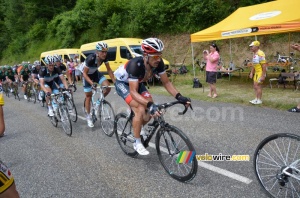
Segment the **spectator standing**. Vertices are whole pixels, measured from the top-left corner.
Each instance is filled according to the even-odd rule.
[[[216,89],[216,85],[217,73],[217,69],[221,69],[220,68],[218,65],[219,60],[220,56],[219,53],[219,49],[215,43],[212,43],[210,46],[210,52],[209,52],[206,50],[203,51],[203,57],[205,61],[206,59],[206,81],[210,86],[210,90],[208,96],[209,97],[216,98],[218,95]]]
[[[253,66],[249,75],[250,78],[253,79],[253,86],[256,98],[250,101],[249,102],[256,105],[258,104],[262,104],[262,83],[264,82],[266,74],[266,68],[267,66],[264,52],[261,50],[260,49],[260,42],[258,41],[254,41],[248,46],[250,46],[250,50],[253,52],[253,56],[252,63],[253,61]]]

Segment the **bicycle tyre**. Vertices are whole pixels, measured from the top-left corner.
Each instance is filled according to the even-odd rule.
[[[112,137],[114,133],[114,122],[115,116],[114,111],[111,105],[108,101],[104,100],[103,100],[100,106],[99,113],[99,117],[100,125],[103,131],[107,136]]]
[[[20,102],[20,99],[18,91],[18,87],[16,86],[15,85],[14,91],[15,99],[19,100]]]
[[[70,117],[70,119],[74,122],[76,122],[78,118],[78,114],[77,111],[73,98],[67,97],[66,98],[66,105],[67,105]]]
[[[156,148],[159,159],[162,165],[168,174],[173,178],[181,182],[188,182],[192,180],[196,176],[198,167],[198,163],[196,158],[194,154],[194,156],[190,163],[177,163],[177,159],[179,156],[181,151],[195,151],[195,150],[191,142],[185,134],[181,130],[174,126],[170,125],[164,128],[160,128],[156,135]],[[169,151],[174,152],[169,154]],[[186,145],[182,145],[183,142]],[[170,163],[167,162],[170,160]]]
[[[27,101],[30,102],[32,94],[31,96],[31,93],[29,85],[27,85],[26,90],[26,92],[25,92],[27,96]]]
[[[72,124],[69,114],[68,108],[66,106],[62,106],[58,108],[59,110],[59,112],[61,119],[63,129],[68,136],[71,136],[72,134]]]
[[[114,129],[115,135],[117,139],[118,143],[125,154],[133,158],[138,156],[138,154],[133,147],[134,139],[132,123],[132,121],[128,119],[127,115],[124,113],[118,113],[115,118]],[[126,129],[125,127],[126,125]]]
[[[53,116],[49,116],[51,122],[54,127],[57,127],[58,121],[55,115]]]
[[[289,162],[291,156],[292,158],[290,162],[294,161],[296,156],[299,157],[300,155],[300,136],[292,134],[286,133],[280,133],[269,136],[262,141],[258,146],[254,154],[254,159],[253,161],[255,174],[261,186],[268,195],[274,197],[295,197],[292,195],[296,194],[300,197],[300,182],[295,179],[296,178],[288,177],[282,172],[283,169],[290,165]],[[289,150],[295,150],[295,153],[289,155]],[[299,179],[300,177],[300,173],[295,172],[291,174],[296,174]],[[297,166],[299,171],[300,161]],[[283,154],[288,154],[285,156],[281,155]],[[279,156],[277,151],[280,151]],[[270,155],[275,154],[274,157]],[[283,141],[287,140],[286,143]],[[283,148],[283,150],[279,149]],[[295,186],[292,184],[296,184]],[[287,190],[291,190],[290,192]]]
[[[32,98],[34,105],[36,103],[37,97],[36,91],[32,85],[31,94],[31,98]]]

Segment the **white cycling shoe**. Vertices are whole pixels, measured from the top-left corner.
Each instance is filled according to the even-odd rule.
[[[48,109],[48,115],[52,117],[53,115],[54,117],[54,114],[53,109]]]
[[[90,128],[94,127],[94,126],[93,122],[91,118],[87,118],[87,123]]]
[[[147,150],[146,149],[143,145],[144,144],[138,143],[139,144],[134,143],[133,145],[135,150],[141,155],[149,155],[149,151]]]

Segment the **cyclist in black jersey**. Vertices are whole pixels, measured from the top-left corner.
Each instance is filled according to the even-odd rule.
[[[41,69],[39,76],[40,84],[42,89],[46,94],[46,104],[48,104],[48,115],[50,116],[54,116],[53,107],[56,108],[58,104],[53,103],[49,103],[49,97],[53,91],[54,95],[55,94],[59,92],[58,88],[68,88],[67,82],[66,81],[64,77],[59,68],[54,67],[55,60],[53,56],[47,55],[44,60],[46,64],[46,68]]]
[[[108,74],[113,82],[115,83],[115,79],[107,58],[108,45],[104,42],[100,42],[96,44],[96,53],[92,54],[89,55],[86,59],[84,64],[83,73],[83,85],[86,99],[85,102],[86,111],[87,123],[89,127],[94,127],[94,125],[91,119],[90,114],[90,103],[92,95],[92,88],[96,88],[98,83],[102,86],[109,86],[110,84],[103,74],[99,72],[99,68],[104,62],[107,69]],[[110,88],[106,88],[104,92],[104,96],[108,95],[110,91]]]
[[[143,56],[134,58],[128,61],[124,66],[121,66],[115,71],[116,83],[115,82],[117,94],[121,96],[132,109],[134,114],[132,125],[135,139],[134,148],[140,155],[148,155],[149,153],[145,148],[141,142],[140,133],[143,125],[144,125],[153,117],[160,115],[157,105],[153,101],[152,97],[142,82],[145,82],[155,74],[159,74],[162,82],[166,90],[173,96],[178,100],[189,106],[191,100],[185,97],[180,94],[169,80],[166,73],[164,69],[164,64],[161,57],[164,47],[163,43],[160,39],[154,38],[149,38],[142,41],[141,47],[143,51]],[[146,108],[150,114],[146,114]]]
[[[39,83],[39,73],[41,69],[41,66],[40,61],[36,60],[34,63],[34,66],[31,72],[32,81],[33,80],[35,85],[38,85]]]
[[[24,94],[24,99],[27,100],[26,92],[26,88],[27,84],[26,85],[25,81],[26,83],[31,75],[31,72],[28,67],[28,65],[25,65],[21,71],[20,74],[20,81],[23,83],[22,90]]]

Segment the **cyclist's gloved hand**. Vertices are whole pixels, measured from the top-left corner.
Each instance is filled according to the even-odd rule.
[[[177,93],[175,97],[177,100],[185,104],[192,102],[191,101],[191,99],[183,96],[179,93]]]
[[[95,89],[97,88],[97,83],[93,83],[92,88]]]
[[[152,102],[148,102],[147,105],[147,107],[149,111],[150,115],[155,115],[155,114],[157,111],[160,115],[159,110],[159,109],[157,105]]]

